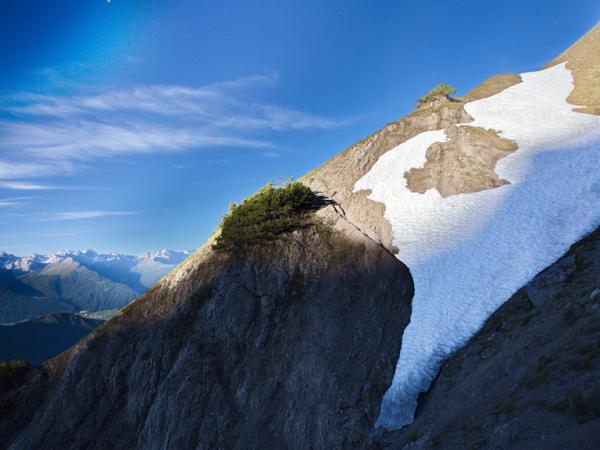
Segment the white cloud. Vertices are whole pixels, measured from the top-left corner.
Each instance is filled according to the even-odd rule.
[[[128,154],[181,151],[206,147],[250,147],[267,149],[275,147],[265,134],[274,131],[333,128],[347,123],[275,105],[253,101],[252,93],[261,85],[273,83],[277,76],[256,76],[198,87],[163,85],[145,85],[85,94],[69,95],[44,95],[22,92],[0,98],[0,112],[5,112],[0,120],[0,180],[37,177],[59,173],[67,174],[81,167],[86,161]]]
[[[89,211],[77,211],[65,212],[51,213],[46,215],[45,218],[48,220],[55,220],[59,221],[68,220],[75,220],[97,218],[103,217],[118,216],[126,216],[134,214],[134,212],[128,211],[117,211],[95,210]]]
[[[13,190],[46,190],[59,189],[56,186],[33,183],[18,181],[2,181],[0,184],[0,188],[8,189]]]
[[[17,201],[7,200],[0,200],[0,207],[4,207],[11,206],[20,205],[24,202]]]
[[[30,200],[35,197],[14,197],[10,198],[6,198],[0,199],[0,207],[7,207],[28,204]]]
[[[30,161],[29,162],[17,161],[5,159],[0,159],[0,179],[7,179],[12,180],[20,178],[27,178],[46,175],[54,173],[62,167],[66,170],[71,164],[65,165],[65,161],[61,162],[56,161],[52,163],[46,162],[43,163]],[[0,144],[0,155],[7,153],[7,157],[9,152],[4,152]]]

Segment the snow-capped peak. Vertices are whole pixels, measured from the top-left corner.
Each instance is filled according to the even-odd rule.
[[[180,250],[162,249],[155,251],[147,252],[140,256],[126,254],[122,254],[117,252],[99,253],[92,249],[87,249],[83,250],[65,250],[52,253],[46,255],[36,254],[19,257],[5,252],[0,252],[0,267],[10,270],[14,270],[22,273],[40,269],[51,264],[56,264],[67,260],[71,260],[84,265],[116,265],[123,266],[131,268],[143,261],[150,260],[167,265],[175,265],[180,263],[193,252],[189,250]]]
[[[139,259],[149,259],[166,264],[177,264],[185,259],[193,253],[189,250],[181,250],[161,249],[156,251],[144,253]]]

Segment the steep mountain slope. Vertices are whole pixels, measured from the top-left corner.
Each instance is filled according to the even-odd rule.
[[[600,24],[597,24],[595,27],[568,49],[547,65],[546,68],[562,63],[566,63],[566,67],[571,71],[575,80],[574,87],[568,98],[569,103],[579,106],[575,111],[583,112],[593,114],[600,115],[600,85],[598,81],[600,78],[600,61],[598,57],[600,53]]]
[[[412,320],[405,333],[395,379],[382,404],[380,425],[394,429],[410,423],[419,393],[427,389],[442,360],[459,348],[510,295],[568,249],[571,244],[595,228],[600,221],[598,174],[600,163],[600,120],[567,102],[573,92],[584,90],[588,94],[579,97],[578,105],[593,107],[597,100],[594,93],[599,80],[594,78],[600,57],[597,26],[545,70],[521,75],[495,76],[461,99],[437,98],[422,104],[414,113],[355,145],[305,177],[308,183],[339,201],[339,207],[357,226],[390,249],[397,251],[397,257],[407,264],[415,281]]]
[[[442,98],[423,106],[407,117],[389,124],[381,130],[366,138],[342,152],[316,169],[299,179],[310,186],[314,191],[322,193],[335,201],[338,205],[337,211],[349,221],[357,226],[370,237],[391,251],[395,251],[390,223],[384,219],[385,207],[368,199],[365,191],[354,192],[354,187],[357,181],[368,172],[382,155],[399,144],[425,131],[442,129],[456,123],[470,121],[469,117],[464,110],[462,102]]]
[[[418,394],[426,390],[437,372],[440,362],[463,345],[481,326],[487,317],[533,276],[564,253],[572,243],[595,228],[600,221],[600,204],[597,169],[600,165],[600,117],[573,111],[573,106],[565,101],[572,89],[571,73],[562,64],[540,71],[521,75],[522,82],[490,97],[465,104],[465,110],[474,120],[467,126],[497,131],[502,138],[513,140],[519,149],[503,153],[493,169],[503,184],[476,184],[450,179],[447,184],[464,187],[465,191],[451,191],[444,197],[435,188],[422,193],[411,191],[406,176],[415,168],[426,167],[438,147],[453,140],[452,128],[422,133],[386,153],[356,185],[355,190],[372,189],[369,197],[386,205],[385,217],[391,223],[399,258],[409,266],[415,283],[414,307],[411,322],[405,333],[394,382],[383,401],[380,424],[396,428],[411,422]],[[488,174],[473,168],[478,162],[468,158],[470,149],[458,141],[466,169],[463,173],[446,166],[441,173],[476,180]],[[487,150],[496,152],[497,144],[488,138]]]
[[[73,311],[73,306],[58,299],[46,297],[43,293],[22,282],[15,277],[11,271],[0,268],[0,323],[12,323],[45,314],[57,311]]]
[[[89,310],[93,311],[117,308],[123,307],[139,295],[130,288],[124,285],[112,282],[73,260],[69,258],[48,266],[38,271],[28,273],[20,278],[23,282],[43,293],[48,297],[59,298],[72,305],[79,310]]]
[[[17,360],[25,360],[34,364],[39,364],[57,355],[71,346],[103,322],[102,321],[89,319],[70,313],[55,313],[34,320],[21,322],[13,325],[0,325],[0,361]]]
[[[253,248],[240,254],[215,253],[208,244],[153,289],[79,344],[47,365],[44,373],[33,376],[32,381],[0,400],[0,417],[0,435],[15,448],[203,448],[360,448],[377,417],[378,403],[391,378],[402,331],[410,315],[411,280],[404,266],[384,249],[344,222],[334,228],[317,220],[317,225],[285,235],[273,244]]]
[[[145,253],[139,258],[134,266],[129,270],[134,274],[139,274],[139,283],[146,288],[152,287],[158,280],[171,271],[174,267],[185,259],[192,253],[188,251],[176,251],[165,249],[157,251]]]
[[[44,296],[41,292],[36,290],[30,286],[24,283],[15,277],[11,271],[0,268],[0,286],[2,286],[2,289],[9,290],[16,295],[29,296]]]
[[[20,386],[0,396],[0,434],[12,449],[47,448],[366,448],[376,424],[393,430],[411,423],[419,394],[429,389],[441,363],[462,347],[505,301],[600,223],[598,172],[600,165],[600,117],[575,109],[566,99],[586,81],[587,63],[600,60],[596,39],[582,39],[575,54],[593,53],[599,58],[571,58],[538,72],[493,77],[461,99],[435,98],[420,105],[415,112],[354,145],[301,179],[330,203],[315,213],[313,225],[280,236],[274,242],[231,253],[216,252],[209,242],[142,297],[69,350],[21,380]],[[414,426],[415,435],[378,431],[371,445],[463,447],[461,439],[476,447],[510,448],[514,433],[532,433],[516,443],[530,449],[539,430],[566,424],[568,434],[548,433],[549,442],[580,449],[597,425],[596,410],[583,394],[597,395],[587,376],[559,379],[556,400],[536,383],[552,380],[552,361],[540,354],[555,349],[566,363],[569,344],[581,345],[582,356],[573,363],[584,370],[595,361],[596,350],[582,334],[597,324],[586,321],[568,329],[558,320],[565,315],[578,321],[594,304],[583,303],[569,312],[549,299],[530,319],[515,323],[515,337],[495,344],[487,326],[482,332],[491,343],[476,337],[463,372],[465,384],[441,374]],[[538,392],[529,396],[508,381],[487,392],[461,395],[470,389],[489,389],[476,377],[488,369],[509,370],[521,364],[531,375],[526,384]],[[534,304],[557,294],[552,276],[543,275],[525,289]],[[556,275],[562,290],[573,299],[586,291],[564,261],[557,266],[570,275]],[[515,347],[536,333],[552,335],[556,328],[578,336],[537,341],[519,351]],[[497,402],[501,396],[512,392],[525,413],[514,420],[512,407]],[[583,411],[581,429],[567,413],[556,421],[558,407]],[[547,412],[539,413],[529,401],[549,401]],[[576,108],[594,107],[592,95]],[[458,402],[444,409],[446,393]],[[498,314],[514,311],[510,301]],[[503,355],[488,366],[493,351]],[[575,263],[585,260],[576,250]],[[596,279],[595,270],[582,276]],[[461,438],[454,427],[467,430]]]
[[[600,374],[600,228],[574,246],[561,258],[539,274],[490,317],[482,329],[468,344],[445,363],[429,392],[421,400],[419,410],[413,424],[399,432],[384,434],[377,439],[377,448],[402,449],[454,449],[475,448],[510,449],[533,448],[592,448],[600,431],[600,386],[597,381]]]

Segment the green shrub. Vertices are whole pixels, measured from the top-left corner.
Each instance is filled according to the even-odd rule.
[[[27,361],[13,360],[12,361],[0,362],[0,388],[7,389],[12,387],[17,384],[22,377],[30,370],[30,365]]]
[[[424,96],[419,99],[420,104],[433,100],[439,97],[447,97],[457,92],[453,86],[441,83],[432,89]]]
[[[239,204],[232,204],[229,211],[224,217],[221,224],[221,234],[217,238],[213,248],[217,250],[232,250],[244,248],[250,245],[272,240],[282,233],[294,230],[306,224],[306,220],[308,213],[318,208],[320,199],[306,186],[299,182],[289,182],[281,187],[273,187],[272,183],[269,183],[259,191]]]

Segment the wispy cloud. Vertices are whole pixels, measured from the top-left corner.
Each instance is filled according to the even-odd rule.
[[[266,149],[273,148],[273,143],[265,136],[274,131],[333,128],[345,124],[346,120],[336,120],[254,100],[254,93],[259,87],[275,82],[277,76],[255,76],[198,87],[163,85],[148,85],[83,94],[63,95],[42,95],[30,92],[15,93],[0,99],[0,112],[4,118],[0,119],[0,180],[13,180],[52,175],[58,173],[67,174],[79,169],[91,160],[130,154],[179,151],[209,147],[250,147]]]
[[[0,207],[4,207],[17,206],[21,205],[28,204],[32,197],[14,197],[10,198],[0,198]]]
[[[13,157],[18,156],[3,148],[0,143],[0,154],[6,159],[0,159],[0,179],[7,179],[12,180],[20,178],[26,178],[44,176],[54,173],[62,168],[65,169],[65,172],[69,172],[72,164],[65,161],[40,162],[28,161],[23,161],[7,159],[9,155]],[[2,139],[0,136],[0,142]]]
[[[134,214],[134,212],[128,211],[117,211],[95,210],[89,211],[75,211],[65,212],[51,213],[44,215],[45,220],[54,220],[58,221],[71,220],[76,220],[98,218],[102,217],[119,216],[126,216]]]
[[[19,205],[23,204],[23,202],[10,200],[4,200],[0,199],[0,207],[4,207],[11,206]]]
[[[2,213],[14,217],[25,218],[36,221],[65,221],[89,219],[100,218],[102,217],[129,216],[137,213],[133,211],[94,210],[84,210],[82,211],[48,212],[20,213]],[[17,198],[12,199],[0,199],[0,207],[18,205],[28,203]]]
[[[0,188],[21,191],[21,190],[30,191],[47,190],[58,189],[60,188],[56,186],[34,183],[18,181],[0,181]]]

